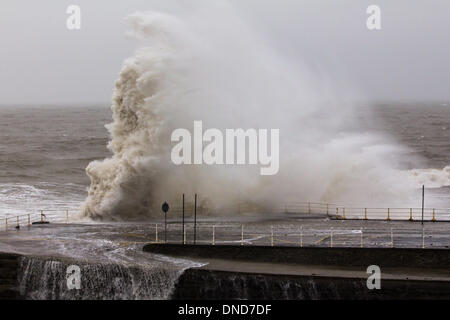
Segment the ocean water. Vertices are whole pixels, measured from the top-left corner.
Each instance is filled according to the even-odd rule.
[[[34,107],[16,106],[2,106],[0,110],[0,217],[54,210],[63,212],[68,208],[77,210],[86,197],[89,180],[84,170],[91,161],[103,159],[111,155],[107,147],[109,139],[105,125],[111,122],[112,111],[106,106],[77,107],[73,106],[38,106]],[[373,112],[368,112],[369,108],[363,106],[353,115],[358,121],[358,131],[362,127],[371,132],[377,132],[407,147],[399,166],[405,170],[409,170],[428,186],[433,187],[432,191],[427,195],[440,203],[442,207],[450,208],[450,105],[443,103],[390,104],[386,103],[369,107]],[[355,123],[353,118],[349,123]]]
[[[20,294],[30,299],[167,299],[171,297],[177,279],[186,269],[201,266],[198,262],[153,255],[142,251],[142,246],[156,238],[157,227],[148,223],[121,223],[55,224],[33,228],[15,233],[13,224],[8,232],[0,231],[0,251],[16,252],[31,256],[22,258],[19,271]],[[13,217],[19,214],[38,213],[41,209],[63,219],[66,209],[78,210],[86,198],[90,181],[85,171],[90,161],[103,159],[110,156],[107,146],[109,138],[105,125],[111,122],[112,112],[108,106],[76,107],[72,106],[8,107],[0,107],[0,217]],[[450,173],[448,168],[450,153],[450,107],[439,104],[398,105],[386,104],[374,106],[371,111],[362,106],[349,120],[345,130],[376,132],[406,147],[399,165],[400,169],[409,171],[434,189],[427,191],[427,200],[439,200],[442,207],[450,207]],[[360,221],[349,221],[343,226],[340,221],[316,220],[294,220],[290,217],[284,219],[253,222],[240,219],[239,221],[226,230],[231,221],[210,220],[223,228],[217,228],[216,241],[228,244],[239,243],[241,235],[240,223],[246,223],[246,244],[267,245],[270,241],[270,225],[275,224],[280,237],[290,237],[291,245],[298,245],[298,232],[300,225],[304,228],[304,246],[314,245],[334,227],[336,246],[359,246],[361,228]],[[420,225],[400,222],[390,222],[389,227],[395,227],[397,246],[420,247],[423,240]],[[389,229],[384,221],[370,221],[371,230],[366,230],[366,246],[385,247],[390,246]],[[447,223],[430,224],[426,225],[426,246],[448,247]],[[83,290],[75,293],[65,290],[66,267],[74,261],[80,266],[83,273]],[[178,242],[180,238],[180,226],[172,216],[169,226],[169,241]],[[209,224],[199,231],[199,240],[210,244],[212,228]],[[192,225],[188,231],[188,241],[192,241]],[[290,245],[285,241],[276,245]],[[160,226],[160,241],[163,234]],[[357,127],[350,127],[357,122]]]
[[[69,106],[53,107],[44,106],[28,107],[0,107],[0,216],[39,212],[39,210],[62,210],[66,208],[72,208],[77,209],[86,196],[86,191],[89,181],[84,171],[90,161],[106,157],[109,153],[106,147],[109,135],[103,125],[111,121],[111,113],[108,107],[101,106],[85,107],[73,107]]]

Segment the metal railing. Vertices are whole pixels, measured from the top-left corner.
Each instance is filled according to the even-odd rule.
[[[422,208],[408,208],[386,207],[382,208],[358,207],[353,207],[327,203],[303,202],[298,203],[283,205],[282,210],[286,213],[293,213],[324,214],[333,219],[342,220],[383,220],[388,221],[395,220],[422,221]],[[441,221],[450,221],[450,208],[424,208],[424,213],[423,217],[424,221],[430,221],[434,222]]]
[[[307,214],[323,215],[335,220],[367,220],[402,221],[422,221],[422,208],[380,208],[348,207],[331,203],[309,202],[294,202],[292,203],[278,205],[271,209],[261,209],[257,207],[259,206],[240,203],[234,206],[239,213],[279,213],[309,215]],[[59,210],[42,210],[28,214],[16,215],[10,215],[4,218],[0,218],[0,231],[3,230],[19,229],[22,227],[30,227],[33,222],[38,222],[44,219],[52,222],[61,223],[70,223],[71,214],[79,209],[67,208]],[[423,221],[440,222],[450,221],[450,208],[425,208],[423,214]],[[209,208],[198,207],[197,212],[199,216],[206,216],[210,215]],[[185,205],[185,216],[189,217],[193,215],[194,209],[192,204]],[[181,215],[182,211],[182,207],[174,207],[169,214],[173,215]]]
[[[290,202],[292,203],[280,204],[270,208],[262,208],[254,204],[241,203],[231,206],[228,211],[233,213],[237,211],[239,214],[246,213],[275,213],[298,214],[314,214],[325,215],[332,219],[343,220],[380,220],[391,221],[395,220],[414,221],[422,221],[422,208],[376,207],[356,207],[340,205],[332,203],[310,202]],[[424,208],[423,220],[435,222],[442,221],[450,221],[450,208]],[[192,215],[194,211],[193,204],[188,203],[185,207],[185,215],[188,217]],[[209,214],[209,208],[198,207],[197,212],[200,216]],[[170,211],[172,215],[178,215],[182,213],[182,207],[176,207]]]
[[[37,212],[30,213],[18,215],[9,215],[3,218],[0,218],[0,232],[3,228],[4,231],[19,230],[24,227],[30,228],[34,223],[52,222],[59,223],[70,223],[71,219],[71,213],[77,211],[77,209],[63,209],[61,210],[40,210]]]
[[[211,245],[266,246],[325,247],[394,248],[447,248],[450,243],[450,236],[443,230],[439,231],[429,228],[379,228],[371,227],[351,228],[339,227],[325,228],[309,226],[300,226],[296,227],[284,225],[273,225],[265,227],[240,224],[215,224],[203,223],[197,225],[196,237],[194,241],[194,226],[185,224],[184,234],[181,230],[181,224],[171,224],[165,235],[164,225],[158,224],[151,225],[146,235],[132,235],[151,243],[165,243]]]
[[[164,224],[149,224],[146,234],[140,236],[140,241],[161,243],[165,242],[169,243],[200,244],[218,245],[222,244],[276,246],[327,247],[448,247],[450,243],[450,236],[445,228],[436,227],[418,228],[416,224],[393,224],[393,228],[367,224],[356,226],[346,224],[315,226],[307,225],[293,226],[289,224],[262,226],[258,224],[235,222],[198,222],[194,237],[194,227],[192,221],[187,221],[183,230],[180,222],[171,220],[166,233]],[[415,208],[360,208],[342,207],[331,204],[307,202],[283,205],[278,210],[287,214],[316,214],[327,215],[331,218],[342,220],[383,220],[387,221],[400,220],[420,221],[421,215],[421,209]],[[32,213],[20,215],[12,215],[0,219],[0,231],[10,232],[15,229],[30,228],[33,223],[47,221],[57,223],[70,223],[75,221],[70,217],[78,209],[64,209],[62,210],[44,210]],[[426,209],[424,215],[427,222],[440,221],[441,214],[448,214],[447,209]],[[185,215],[192,213],[190,208],[185,208]]]

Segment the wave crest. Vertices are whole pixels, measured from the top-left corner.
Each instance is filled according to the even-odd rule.
[[[359,202],[368,205],[382,201],[402,201],[409,196],[409,187],[399,182],[404,173],[394,169],[399,148],[383,138],[369,133],[363,134],[343,131],[355,106],[346,103],[340,88],[331,89],[321,81],[329,82],[327,75],[318,75],[300,62],[291,62],[275,51],[249,27],[231,7],[225,5],[208,4],[208,8],[174,16],[151,12],[134,14],[127,19],[133,33],[143,45],[134,56],[126,61],[116,83],[113,100],[113,123],[107,126],[112,138],[108,146],[113,153],[112,158],[91,163],[86,170],[92,182],[83,208],[84,216],[100,219],[139,219],[149,215],[159,215],[161,202],[179,203],[183,192],[189,200],[194,193],[200,193],[201,206],[210,207],[210,211],[235,214],[238,202],[245,202],[269,209],[276,203],[284,201],[307,201],[316,200],[339,203]],[[201,120],[209,128],[251,128],[280,129],[280,174],[270,177],[261,177],[257,166],[176,166],[170,162],[170,133],[177,128],[191,128],[194,120]]]

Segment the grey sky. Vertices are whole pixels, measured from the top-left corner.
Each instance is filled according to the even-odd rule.
[[[450,0],[411,1],[389,0],[312,0],[308,1],[292,0],[234,0],[235,5],[251,27],[265,37],[269,43],[288,59],[303,59],[315,70],[327,74],[332,81],[349,83],[355,89],[355,99],[362,97],[374,100],[450,100]],[[202,1],[194,0],[132,0],[122,1],[100,0],[42,0],[38,1],[20,0],[0,0],[0,104],[62,104],[109,103],[114,83],[124,59],[134,53],[136,42],[125,37],[124,16],[136,11],[159,10],[175,12],[201,5]],[[69,4],[81,5],[82,12],[82,30],[69,32],[66,27],[66,10]],[[366,10],[369,4],[378,4],[382,11],[382,31],[369,31],[366,27]]]

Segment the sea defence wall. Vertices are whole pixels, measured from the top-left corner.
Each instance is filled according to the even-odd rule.
[[[0,253],[0,300],[9,300],[16,299],[20,298],[19,293],[17,287],[17,281],[19,266],[19,262],[20,256],[15,254]]]
[[[349,278],[335,277],[279,275],[255,273],[230,272],[202,269],[189,269],[182,274],[175,286],[172,299],[179,300],[243,300],[369,300],[373,300],[438,299],[450,299],[450,283],[442,281],[404,280],[382,279],[380,290],[368,290],[366,280],[361,278]]]
[[[450,263],[450,250],[397,249],[331,248],[256,247],[236,246],[150,245],[144,246],[145,251],[165,255],[198,259],[209,264],[201,268],[192,268],[185,271],[177,281],[172,297],[174,299],[327,299],[450,299],[450,275],[448,271]],[[381,290],[369,290],[367,286],[368,275],[365,271],[369,265],[379,265],[383,271],[391,271],[390,276],[382,277]],[[300,271],[297,275],[296,270]]]
[[[144,251],[173,256],[190,258],[197,261],[217,260],[221,262],[212,263],[199,268],[191,268],[183,271],[172,273],[166,270],[148,270],[114,264],[90,263],[52,257],[30,257],[0,252],[0,299],[20,299],[24,298],[43,299],[213,299],[450,299],[450,291],[449,250],[384,249],[383,251],[368,249],[286,248],[264,247],[166,245],[145,245]],[[426,272],[415,277],[382,277],[381,290],[368,290],[365,269],[371,263],[379,263],[383,271],[389,267],[406,271],[412,262],[413,267]],[[83,290],[66,291],[66,267],[73,263],[80,265],[83,276]],[[306,264],[313,273],[298,274],[285,272],[295,270],[295,266]],[[347,274],[340,274],[338,266],[347,266]],[[323,274],[318,274],[314,267],[327,266],[321,270]],[[19,278],[21,285],[24,296],[19,293]],[[361,275],[352,270],[364,270]],[[234,267],[227,271],[227,266]],[[260,269],[252,269],[256,265]],[[436,269],[442,273],[434,273]]]
[[[137,265],[126,265],[114,262],[102,261],[88,261],[65,257],[20,255],[5,253],[0,253],[0,300],[28,299],[37,300],[139,300],[170,299],[176,281],[185,269],[170,269],[159,267],[141,267]],[[68,269],[71,265],[79,267],[80,287],[76,289],[68,287]]]
[[[370,265],[377,265],[381,267],[406,268],[431,268],[448,269],[450,266],[450,250],[446,249],[418,249],[386,248],[329,248],[309,247],[305,248],[295,247],[272,247],[258,246],[200,245],[162,244],[150,244],[145,246],[142,250],[154,253],[195,258],[212,258],[228,260],[293,264],[366,267]]]

